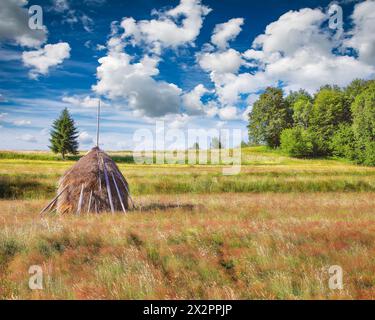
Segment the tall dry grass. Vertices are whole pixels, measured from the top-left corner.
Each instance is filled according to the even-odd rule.
[[[48,215],[41,219],[38,213],[55,192],[57,179],[75,162],[54,160],[49,153],[27,153],[12,159],[10,155],[0,157],[0,299],[164,299],[168,298],[177,299],[356,299],[375,298],[375,168],[359,167],[341,161],[317,159],[313,160],[293,159],[263,148],[244,149],[242,170],[238,176],[222,176],[222,165],[137,165],[126,161],[129,153],[117,153],[112,156],[126,159],[119,162],[119,167],[130,184],[138,209],[126,214],[116,214],[69,216]],[[340,291],[328,289],[328,267],[332,265],[340,265],[344,272],[344,289]],[[30,265],[40,265],[43,270],[43,290],[31,291],[28,286]]]
[[[137,197],[139,209],[126,215],[118,214],[71,216],[48,216],[40,220],[38,213],[43,201],[0,201],[0,259],[1,277],[0,294],[2,298],[53,299],[166,299],[265,299],[354,299],[375,298],[375,202],[373,193],[235,194],[219,194],[183,195],[157,195]],[[44,272],[44,290],[33,291],[28,288],[28,269],[30,265],[41,265]],[[332,265],[340,265],[344,271],[344,291],[330,290],[328,286],[328,267]]]

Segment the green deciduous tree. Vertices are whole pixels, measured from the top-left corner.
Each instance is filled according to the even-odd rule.
[[[283,130],[281,137],[281,146],[282,150],[286,152],[290,155],[294,157],[309,157],[313,156],[314,150],[313,135],[307,130],[300,126],[296,126],[296,127],[288,129]]]
[[[349,104],[352,104],[357,96],[362,93],[362,92],[368,88],[372,81],[368,81],[360,79],[355,79],[345,88],[344,92],[348,101]]]
[[[359,162],[369,165],[375,165],[375,83],[371,83],[369,87],[357,96],[351,107],[353,119],[353,131],[356,142],[356,153]]]
[[[310,124],[316,136],[317,154],[315,155],[324,156],[331,154],[330,140],[340,123],[349,123],[351,119],[350,108],[344,94],[340,89],[335,87],[325,86],[316,94],[310,119]]]
[[[331,149],[334,156],[345,158],[352,160],[355,160],[356,157],[355,152],[355,138],[353,130],[351,124],[343,123],[339,125],[339,126],[335,132],[331,140]]]
[[[66,107],[61,113],[58,119],[53,122],[51,133],[50,144],[49,148],[55,153],[60,153],[64,160],[66,154],[78,154],[78,132],[75,126],[74,121]]]
[[[281,89],[269,87],[260,97],[259,100],[254,103],[253,108],[249,115],[249,123],[248,127],[249,133],[249,141],[253,143],[264,143],[273,148],[280,146],[280,135],[283,130],[291,126],[292,123],[290,107],[283,97],[283,93]]]
[[[298,94],[295,98],[292,105],[291,105],[293,112],[293,122],[294,126],[300,126],[304,128],[306,128],[309,126],[312,113],[313,106],[312,101],[313,103],[312,98],[307,92],[301,91]]]

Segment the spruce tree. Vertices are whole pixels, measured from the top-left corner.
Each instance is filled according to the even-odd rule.
[[[61,153],[63,159],[65,159],[65,155],[69,153],[74,155],[78,153],[78,132],[75,126],[75,123],[69,112],[66,107],[61,113],[58,119],[55,120],[52,126],[50,142],[52,144],[48,147],[55,153]]]

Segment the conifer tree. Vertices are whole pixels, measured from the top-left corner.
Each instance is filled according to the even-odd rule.
[[[61,113],[58,119],[55,120],[52,126],[50,142],[52,144],[48,147],[55,153],[60,153],[65,160],[65,155],[70,153],[74,155],[78,153],[78,131],[75,126],[75,123],[69,112],[66,107]]]

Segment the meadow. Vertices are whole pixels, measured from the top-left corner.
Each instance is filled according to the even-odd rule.
[[[243,149],[241,174],[233,176],[223,176],[221,165],[141,165],[133,163],[130,153],[122,152],[110,153],[129,182],[137,208],[127,213],[71,216],[46,215],[41,218],[38,211],[54,196],[57,180],[78,158],[63,161],[48,152],[0,152],[0,298],[7,299],[263,299],[374,299],[375,293],[375,168],[354,165],[338,159],[295,159],[261,147]],[[328,267],[338,264],[343,270],[343,290],[333,290],[328,287]],[[43,290],[30,290],[28,269],[33,264],[43,268]]]

